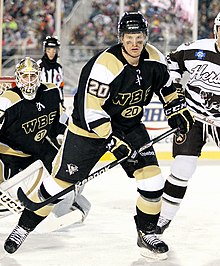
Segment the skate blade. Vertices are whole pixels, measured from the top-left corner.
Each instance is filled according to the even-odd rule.
[[[166,260],[168,257],[167,253],[169,252],[161,253],[157,253],[153,251],[149,250],[145,248],[139,248],[140,252],[141,255],[149,262],[157,261]]]

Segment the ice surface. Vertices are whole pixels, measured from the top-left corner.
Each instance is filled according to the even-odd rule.
[[[13,215],[4,218],[0,220],[0,265],[3,266],[76,266],[149,266],[153,265],[162,266],[220,266],[220,260],[220,175],[219,166],[212,162],[205,162],[198,165],[195,175],[191,180],[184,200],[178,214],[164,234],[163,239],[169,245],[170,249],[167,260],[159,262],[147,262],[144,258],[140,256],[139,251],[136,245],[136,232],[133,217],[135,210],[135,204],[137,195],[135,181],[126,177],[123,171],[120,167],[115,167],[104,174],[89,182],[86,186],[83,195],[89,199],[92,205],[89,215],[83,224],[71,226],[56,232],[45,234],[31,233],[21,247],[15,254],[5,256],[3,248],[4,241],[13,228],[17,221],[17,217]],[[169,165],[163,163],[161,167],[165,177],[169,172]]]

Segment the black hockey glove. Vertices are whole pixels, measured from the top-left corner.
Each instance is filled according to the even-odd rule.
[[[194,119],[190,113],[187,107],[187,104],[184,97],[179,97],[179,98],[172,101],[164,105],[164,110],[166,117],[167,117],[169,126],[174,129],[174,128],[178,128],[180,133],[185,134],[189,132],[189,131],[192,127],[194,123]]]
[[[185,97],[185,91],[182,85],[183,84],[178,83],[174,83],[174,85],[176,88],[177,93],[180,98],[183,97]]]
[[[106,147],[108,150],[108,151],[112,152],[117,159],[120,159],[127,156],[130,156],[133,150],[131,146],[125,139],[122,133],[118,131],[116,131],[111,134],[112,135],[108,138],[108,142]]]

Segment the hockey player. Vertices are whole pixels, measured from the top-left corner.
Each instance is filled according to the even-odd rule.
[[[64,80],[63,69],[61,64],[57,62],[58,58],[59,55],[58,55],[60,47],[60,41],[56,38],[58,37],[47,36],[44,41],[43,44],[43,50],[44,54],[42,58],[41,59],[37,61],[41,69],[41,81],[45,83],[54,83],[57,87],[59,89],[62,101],[62,105],[64,108]]]
[[[61,191],[72,184],[85,179],[91,170],[108,149],[118,158],[131,155],[133,149],[137,149],[150,139],[149,135],[141,121],[143,114],[143,109],[150,101],[154,93],[158,95],[164,107],[171,128],[179,128],[183,134],[189,131],[193,123],[193,119],[187,109],[184,97],[180,100],[170,78],[164,56],[154,47],[147,43],[148,35],[148,25],[141,13],[137,12],[130,13],[126,12],[121,19],[118,27],[119,43],[101,52],[89,60],[82,70],[78,86],[78,91],[75,96],[73,112],[64,144],[60,150],[51,176],[46,179],[41,185],[40,190],[32,199],[36,201],[40,200],[38,195],[45,199]],[[137,243],[141,250],[143,256],[154,256],[164,260],[167,256],[168,247],[163,241],[159,240],[155,234],[156,225],[159,217],[163,187],[164,182],[153,147],[147,152],[137,156],[138,162],[134,164],[128,161],[121,164],[128,176],[136,179],[139,195],[136,206],[136,214],[134,218],[137,227],[138,239]],[[23,242],[28,234],[46,217],[53,207],[48,205],[34,212],[25,209],[20,218],[18,224],[6,240],[4,247],[7,252],[12,253],[16,251]]]
[[[1,166],[0,179],[0,183],[12,177],[19,172],[38,159],[42,160],[48,171],[51,171],[52,167],[52,161],[57,152],[56,148],[49,143],[46,138],[49,135],[54,138],[63,133],[66,127],[65,125],[59,122],[60,110],[60,98],[54,84],[40,85],[40,69],[36,62],[30,58],[24,58],[16,67],[16,71],[15,73],[17,86],[11,89],[8,89],[4,94],[0,96],[0,120],[0,160]],[[7,213],[7,209],[1,207],[1,215],[5,215]],[[54,103],[49,103],[47,99],[48,96]]]
[[[173,142],[173,156],[175,159],[171,168],[171,172],[166,181],[163,195],[161,215],[157,227],[157,233],[162,234],[176,215],[186,191],[189,180],[195,172],[198,158],[201,154],[202,148],[206,143],[208,135],[212,137],[218,147],[220,146],[220,128],[213,125],[206,124],[205,120],[214,122],[218,120],[220,116],[220,57],[220,12],[214,20],[214,33],[215,39],[204,39],[179,46],[176,51],[169,54],[168,59],[170,72],[180,93],[184,93],[181,83],[183,74],[188,72],[189,74],[185,88],[185,96],[189,107],[194,113],[196,121],[191,130],[187,135],[175,136]]]
[[[52,166],[52,162],[58,150],[55,145],[51,145],[48,139],[56,139],[56,136],[63,135],[67,125],[60,123],[60,117],[62,110],[60,95],[56,87],[53,83],[41,83],[40,78],[41,72],[37,63],[28,56],[17,64],[15,73],[16,81],[16,87],[7,90],[4,94],[0,96],[0,162],[1,166],[0,171],[0,183],[7,180],[34,162],[39,159],[43,162],[48,172],[51,172]],[[1,207],[1,215],[5,215],[7,210]]]
[[[21,170],[25,168],[31,163],[38,159],[42,160],[49,172],[52,168],[52,161],[58,150],[48,142],[46,138],[47,136],[54,138],[61,134],[63,134],[66,128],[66,125],[59,122],[61,101],[60,97],[55,85],[51,83],[44,84],[40,82],[40,78],[41,72],[39,67],[35,61],[28,56],[17,64],[15,73],[16,81],[16,87],[7,90],[4,94],[0,96],[0,120],[0,157],[2,166],[1,169],[1,177],[5,180],[10,178]],[[47,101],[49,97],[51,101]]]

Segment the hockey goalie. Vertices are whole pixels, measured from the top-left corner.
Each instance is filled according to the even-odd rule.
[[[0,215],[4,216],[10,213],[19,213],[22,209],[17,200],[17,188],[22,187],[30,196],[37,188],[42,178],[46,177],[52,168],[52,163],[59,149],[61,136],[64,138],[66,127],[66,121],[63,121],[62,106],[62,101],[57,87],[51,83],[41,83],[40,77],[41,71],[37,63],[31,57],[26,57],[17,64],[15,70],[16,86],[7,90],[0,97],[0,187],[1,191],[0,204],[1,204]],[[84,219],[90,208],[90,203],[83,197],[80,190],[76,197],[75,193],[69,194],[62,207],[58,204],[53,214],[57,219],[71,212],[75,213],[80,212],[81,214],[80,220]],[[68,219],[73,223],[74,219]],[[48,217],[48,221],[53,217]],[[80,207],[81,203],[84,206]]]

